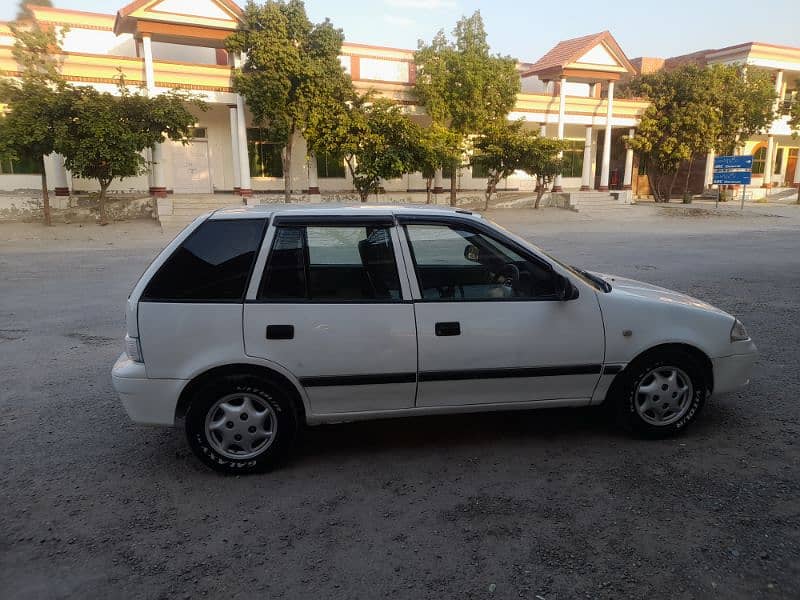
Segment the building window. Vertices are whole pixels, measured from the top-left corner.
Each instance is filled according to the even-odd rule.
[[[776,154],[773,172],[775,174],[780,174],[783,160],[783,148],[778,148]]]
[[[762,175],[764,174],[766,159],[766,147],[762,146],[755,151],[753,155],[752,174],[755,175]]]
[[[564,165],[562,171],[562,177],[582,177],[583,164],[584,142],[575,140],[566,140],[570,144],[563,154]]]
[[[317,169],[317,174],[319,178],[345,178],[345,166],[343,157],[327,153],[316,153]]]
[[[484,162],[477,158],[472,165],[472,169],[471,174],[472,178],[488,178],[489,174],[489,170]]]
[[[23,156],[18,159],[6,159],[0,160],[0,174],[32,174],[41,175],[41,168],[40,159],[28,156]]]
[[[283,170],[281,152],[283,146],[267,139],[265,130],[257,128],[247,128],[247,145],[251,177],[283,177]]]
[[[188,135],[189,139],[198,138],[204,139],[207,138],[207,127],[190,127],[188,131]]]

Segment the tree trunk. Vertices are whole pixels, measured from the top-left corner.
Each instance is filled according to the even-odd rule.
[[[433,177],[426,177],[426,204],[432,204],[432,187]]]
[[[485,192],[485,198],[484,211],[488,209],[490,200],[495,190],[496,183],[493,177],[489,177],[487,180],[487,186]]]
[[[671,179],[667,193],[666,197],[666,201],[667,203],[671,200],[672,194],[673,189],[677,178],[678,173],[677,169]]]
[[[694,156],[692,156],[688,162],[687,168],[687,172],[684,184],[684,197],[689,191],[689,185],[690,181],[691,171],[693,164]]]
[[[287,142],[282,151],[282,163],[284,178],[284,199],[285,203],[291,203],[291,156],[293,144],[293,133],[290,133]]]
[[[450,206],[454,208],[457,204],[457,194],[456,196],[457,188],[457,170],[454,165],[451,175],[450,180]]]
[[[106,193],[107,190],[110,185],[111,181],[105,182],[100,181],[100,192],[98,200],[99,215],[100,219],[99,224],[102,225],[107,225],[108,221],[106,215],[105,205]]]
[[[534,206],[534,209],[539,209],[540,205],[540,202],[543,197],[546,188],[545,183],[543,178],[537,178],[536,198]]]
[[[42,193],[43,195],[43,215],[45,226],[52,226],[51,212],[49,200],[49,196],[47,186],[47,178],[45,168],[45,158],[43,154],[40,160]]]
[[[368,201],[369,192],[369,188],[365,188],[367,189],[359,190],[359,194],[361,203],[367,203]]]
[[[659,192],[657,188],[657,181],[652,173],[652,169],[648,169],[647,177],[648,181],[648,187],[649,187],[654,199],[654,202],[659,202]]]

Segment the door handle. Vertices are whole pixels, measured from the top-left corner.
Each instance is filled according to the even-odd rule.
[[[294,339],[294,326],[286,324],[287,325],[268,325],[266,328],[266,339],[279,340]]]
[[[435,336],[456,336],[461,334],[460,323],[458,322],[437,322],[435,325]]]

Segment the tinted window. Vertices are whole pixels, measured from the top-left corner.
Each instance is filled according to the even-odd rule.
[[[505,244],[478,232],[456,226],[438,225],[407,225],[406,230],[411,247],[421,294],[424,299],[450,301],[469,300],[522,299],[547,299],[555,297],[555,279],[551,270],[537,261],[524,257]]]
[[[165,300],[239,302],[243,300],[252,266],[263,236],[266,221],[262,219],[244,219],[240,220],[209,220],[200,225],[167,260],[148,284],[142,297],[143,300]]]
[[[370,300],[401,300],[400,283],[389,228],[382,226],[309,226],[305,227],[278,227],[259,291],[259,299],[355,301]]]

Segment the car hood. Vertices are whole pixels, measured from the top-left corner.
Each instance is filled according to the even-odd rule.
[[[592,274],[608,282],[612,287],[611,294],[630,296],[667,305],[677,305],[693,310],[731,316],[728,313],[708,303],[685,294],[644,282],[615,275],[593,272]]]

